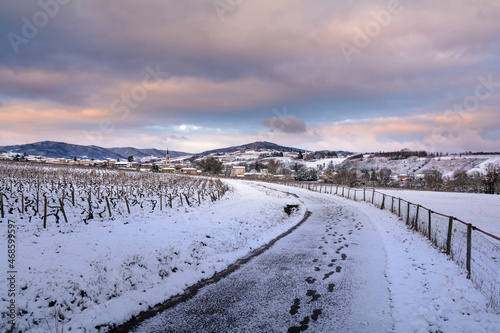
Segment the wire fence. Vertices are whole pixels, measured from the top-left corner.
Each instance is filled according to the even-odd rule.
[[[491,234],[471,224],[454,217],[436,212],[419,204],[413,203],[409,201],[382,193],[373,188],[351,188],[340,185],[333,185],[286,181],[281,183],[286,185],[308,189],[312,191],[340,196],[356,201],[368,202],[381,209],[389,211],[394,214],[409,227],[427,237],[436,247],[444,252],[462,268],[467,271],[467,276],[483,294],[488,300],[488,305],[496,312],[500,311],[500,237]]]

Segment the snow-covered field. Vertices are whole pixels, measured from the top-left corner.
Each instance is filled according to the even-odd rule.
[[[339,201],[344,205],[357,209],[376,230],[383,244],[385,272],[390,286],[392,315],[396,332],[493,332],[500,327],[500,316],[486,310],[487,301],[465,277],[464,271],[435,249],[424,237],[409,230],[392,214],[375,208],[366,203],[352,201],[332,195],[272,184],[224,180],[232,190],[216,202],[204,201],[199,205],[187,206],[176,205],[162,211],[134,211],[129,215],[97,218],[85,223],[62,223],[43,230],[39,219],[28,220],[12,217],[17,225],[16,252],[18,329],[25,332],[44,332],[60,330],[76,332],[95,332],[110,325],[123,323],[132,316],[184,291],[187,287],[224,269],[233,262],[287,230],[300,221],[307,207],[312,209],[318,205],[317,198]],[[300,209],[289,217],[284,211],[284,206],[297,203]],[[0,222],[0,230],[3,241],[7,233],[8,216]],[[0,295],[2,312],[6,307],[9,299],[3,287]],[[462,208],[465,204],[457,199],[446,202],[449,208]],[[427,192],[417,192],[416,201],[424,205]],[[6,269],[1,269],[0,280],[6,281]],[[430,208],[446,213],[443,203],[441,208]],[[457,217],[466,220],[466,216],[454,213]],[[4,254],[1,262],[8,262]]]
[[[287,230],[301,219],[304,213],[303,206],[289,216],[283,211],[286,204],[300,204],[297,198],[277,191],[265,190],[234,182],[231,192],[215,202],[204,201],[199,205],[181,206],[177,203],[174,207],[151,211],[132,210],[130,215],[116,215],[111,218],[96,218],[87,222],[51,224],[44,230],[39,217],[30,222],[18,215],[8,216],[0,222],[2,240],[6,240],[8,220],[14,221],[17,227],[16,248],[17,291],[16,302],[18,311],[16,321],[19,330],[31,332],[46,332],[64,327],[64,331],[88,332],[97,331],[96,327],[104,325],[124,322],[134,315],[181,292],[187,287],[224,269],[239,258],[271,240],[274,236]],[[2,288],[1,293],[2,327],[6,322],[5,311],[9,298],[6,289]],[[6,281],[6,270],[0,271],[0,280]],[[2,256],[2,264],[8,262],[5,250]],[[57,324],[55,318],[59,318],[61,323]]]
[[[487,232],[500,236],[500,195],[443,192],[403,190],[384,189],[378,191],[395,197],[404,199],[413,203],[422,205],[434,211],[447,215],[453,216],[472,224]]]
[[[414,175],[423,174],[428,171],[432,170],[436,170],[442,173],[443,177],[452,178],[455,171],[464,171],[470,174],[477,172],[485,175],[488,164],[500,164],[500,155],[461,155],[463,156],[449,155],[451,156],[429,157],[412,157],[400,160],[395,160],[384,157],[366,157],[362,159],[347,159],[343,165],[350,169],[363,170],[380,170],[384,168],[391,170],[393,175],[405,174],[406,175]]]
[[[311,161],[306,161],[305,163],[306,167],[311,168],[317,168],[317,166],[322,165],[320,166],[326,167],[331,163],[334,165],[338,165],[342,163],[342,162],[346,160],[346,158],[342,157],[339,157],[335,158],[328,158]]]

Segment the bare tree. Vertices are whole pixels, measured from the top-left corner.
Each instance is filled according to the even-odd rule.
[[[465,192],[468,190],[469,184],[469,177],[466,171],[462,170],[458,170],[453,173],[452,183],[453,189],[453,190],[459,192]]]
[[[379,172],[380,185],[382,186],[386,186],[388,185],[390,181],[390,177],[392,173],[392,172],[390,169],[386,168],[382,168]]]

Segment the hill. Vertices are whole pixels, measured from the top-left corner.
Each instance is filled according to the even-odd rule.
[[[291,152],[295,153],[302,152],[306,152],[306,150],[297,148],[289,147],[282,146],[274,143],[263,141],[258,141],[256,142],[250,143],[242,145],[229,147],[206,151],[195,155],[197,157],[201,157],[209,155],[218,154],[222,154],[238,152],[242,152],[246,150],[261,151]]]
[[[119,148],[105,148],[92,145],[88,146],[51,141],[43,141],[34,143],[18,145],[4,146],[0,146],[0,152],[19,154],[21,155],[25,153],[29,155],[40,156],[51,158],[71,158],[75,157],[79,158],[100,159],[100,160],[109,158],[118,159],[125,159],[131,155],[138,159],[151,156],[159,158],[163,158],[167,152],[163,150],[153,149],[141,149],[129,147]],[[171,157],[190,155],[189,153],[174,151],[169,151]]]

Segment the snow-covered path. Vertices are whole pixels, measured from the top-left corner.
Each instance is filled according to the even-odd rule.
[[[142,323],[134,332],[295,332],[303,331],[322,332],[498,332],[500,328],[500,316],[485,310],[486,301],[466,278],[462,270],[435,249],[421,236],[409,230],[393,216],[364,203],[357,203],[341,198],[278,185],[248,184],[252,187],[267,187],[296,194],[312,214],[309,219],[292,233],[232,274],[218,282],[204,288],[193,298],[165,311]]]
[[[373,332],[374,327],[384,332],[391,331],[393,326],[388,285],[385,275],[385,258],[383,244],[366,216],[342,205],[332,197],[320,196],[303,191],[300,197],[312,214],[307,221],[291,234],[279,241],[268,250],[226,278],[201,290],[195,297],[145,322],[136,332],[266,332],[301,331],[307,328],[315,332]]]

